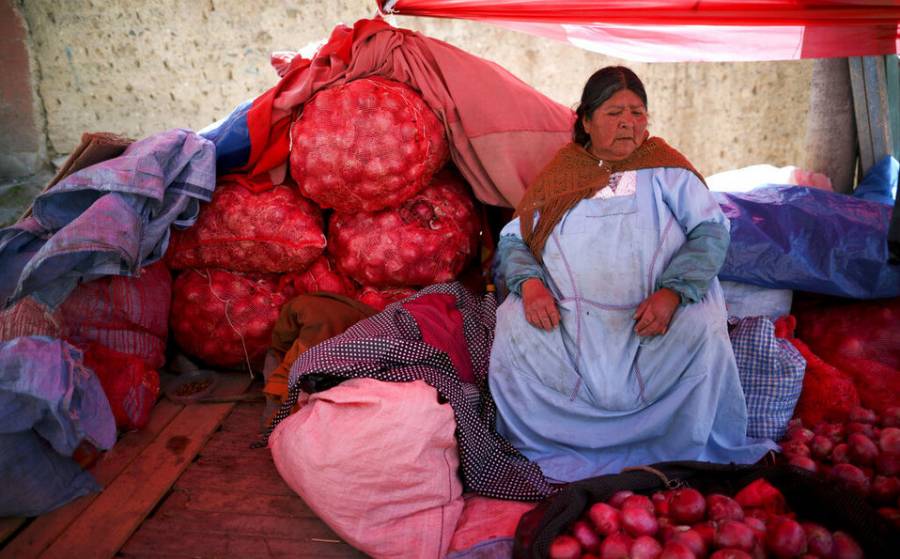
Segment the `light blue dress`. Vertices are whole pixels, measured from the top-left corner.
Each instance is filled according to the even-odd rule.
[[[693,232],[712,228],[727,231],[727,220],[703,184],[689,171],[672,167],[632,171],[633,192],[618,196],[582,200],[557,224],[545,246],[541,267],[522,250],[508,251],[507,277],[540,276],[557,300],[561,318],[560,327],[548,332],[531,326],[525,319],[521,297],[512,293],[499,308],[489,375],[490,387],[498,409],[497,430],[530,459],[538,463],[548,478],[564,482],[619,471],[626,467],[672,460],[753,463],[776,446],[772,441],[746,438],[747,411],[728,335],[723,295],[713,269],[701,283],[692,277],[690,250],[704,244]],[[680,292],[683,303],[677,310],[665,335],[641,338],[634,331],[635,307],[663,284]],[[506,226],[500,236],[522,245],[517,218]],[[684,245],[691,233],[692,244]]]

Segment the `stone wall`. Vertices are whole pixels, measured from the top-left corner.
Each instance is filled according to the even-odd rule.
[[[374,0],[196,0],[163,0],[134,2],[126,0],[20,0],[20,7],[31,30],[32,49],[40,67],[37,92],[46,110],[46,127],[50,154],[65,154],[74,148],[84,130],[106,130],[139,138],[170,127],[201,128],[226,115],[235,105],[259,94],[278,81],[268,62],[271,50],[295,50],[327,36],[334,25],[373,15]],[[613,63],[627,63],[644,79],[650,100],[651,132],[663,136],[686,154],[704,174],[757,163],[796,164],[803,162],[803,144],[812,71],[812,62],[651,64],[629,63],[547,40],[472,22],[398,17],[395,24],[418,30],[496,62],[554,100],[570,106],[577,101],[584,81],[596,68]]]

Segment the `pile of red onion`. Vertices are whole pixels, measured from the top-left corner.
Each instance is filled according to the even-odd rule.
[[[605,502],[594,503],[565,533],[554,538],[550,548],[550,559],[689,559],[709,557],[713,559],[752,559],[766,557],[817,557],[833,559],[858,559],[863,557],[862,548],[849,534],[839,531],[832,532],[820,525],[800,520],[788,509],[784,497],[778,489],[762,479],[758,479],[731,497],[720,494],[705,495],[695,489],[688,488],[660,491],[648,496],[621,490]]]
[[[900,407],[888,408],[883,416],[869,409],[858,407],[851,410],[848,422],[831,422],[823,421],[807,427],[798,418],[792,421],[781,444],[783,452],[790,464],[810,471],[841,484],[864,496],[878,509],[880,513],[900,527],[900,446]]]

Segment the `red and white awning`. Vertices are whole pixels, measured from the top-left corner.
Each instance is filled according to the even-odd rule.
[[[625,1],[567,0],[377,0],[382,12],[402,15],[468,19],[488,22],[504,27],[558,40],[589,50],[629,60],[654,62],[783,60],[892,54],[900,52],[900,0],[805,1],[773,0],[754,0],[739,2],[712,0],[647,0]]]

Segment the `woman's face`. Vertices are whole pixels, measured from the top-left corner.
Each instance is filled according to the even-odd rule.
[[[596,109],[591,116],[582,118],[584,129],[591,138],[589,151],[600,159],[615,161],[625,159],[643,142],[648,122],[647,111],[641,99],[632,90],[624,89],[614,94]]]

